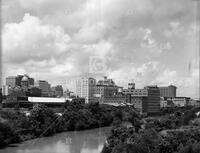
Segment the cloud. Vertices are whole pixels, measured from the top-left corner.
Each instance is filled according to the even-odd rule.
[[[2,33],[3,57],[4,62],[7,68],[4,68],[5,76],[17,73],[28,73],[38,78],[50,80],[56,84],[56,80],[65,84],[66,78],[69,78],[87,73],[89,69],[89,61],[91,57],[105,57],[107,70],[106,74],[113,78],[126,81],[122,84],[126,86],[128,81],[126,80],[134,79],[139,88],[149,84],[165,84],[176,83],[180,88],[182,95],[189,93],[192,95],[194,83],[193,77],[198,75],[198,68],[188,70],[191,60],[195,59],[197,54],[195,48],[197,44],[195,42],[195,25],[193,21],[194,15],[191,11],[193,8],[193,2],[186,0],[172,0],[168,1],[160,0],[100,0],[60,0],[56,1],[46,0],[18,0],[14,1],[8,0],[4,0],[2,4],[3,29]]]
[[[18,23],[9,23],[4,25],[3,30],[2,41],[3,51],[4,61],[9,62],[19,62],[19,63],[23,61],[33,60],[37,61],[40,60],[49,59],[52,57],[59,55],[61,53],[66,51],[68,47],[70,40],[71,39],[69,35],[65,34],[64,30],[61,27],[57,26],[46,25],[42,24],[42,22],[39,18],[32,16],[28,14],[25,14],[22,22]]]

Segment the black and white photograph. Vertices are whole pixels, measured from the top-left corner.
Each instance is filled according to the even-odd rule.
[[[200,153],[200,18],[200,0],[0,0],[0,129],[0,153]]]

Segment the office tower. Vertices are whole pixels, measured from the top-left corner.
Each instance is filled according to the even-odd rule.
[[[83,78],[79,78],[76,82],[76,92],[77,96],[82,97],[80,98],[85,98],[85,102],[88,103],[93,101],[94,99],[94,91],[96,84],[96,80],[94,78],[88,77],[81,77]]]
[[[156,86],[148,86],[143,89],[125,89],[123,90],[123,94],[126,95],[128,101],[126,102],[131,103],[132,103],[137,110],[141,113],[152,113],[159,112],[160,108],[160,91],[158,87]]]
[[[50,87],[51,86],[47,81],[43,80],[37,80],[35,84],[35,86],[42,90],[42,96],[46,97],[49,96],[50,96],[50,90],[51,92]]]
[[[177,87],[172,85],[171,85],[167,87],[159,87],[160,91],[160,93],[161,97],[172,98],[176,97],[176,93]]]

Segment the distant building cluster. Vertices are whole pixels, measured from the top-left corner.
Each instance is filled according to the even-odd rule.
[[[123,89],[123,87],[121,87],[117,86],[113,80],[106,77],[105,76],[103,80],[96,81],[96,79],[89,77],[82,77],[84,78],[79,78],[76,83],[76,93],[78,96],[86,99],[86,103],[95,102],[97,102],[105,104],[116,105],[114,106],[121,105],[131,105],[135,107],[141,114],[146,113],[154,113],[159,112],[161,108],[176,107],[185,107],[190,105],[195,106],[200,105],[200,101],[198,100],[194,100],[188,97],[177,97],[177,87],[173,85],[170,85],[165,87],[151,86],[147,86],[142,89],[136,89],[135,87],[135,83],[129,83],[128,85],[128,89]]]
[[[106,77],[104,77],[104,79],[97,82],[96,79],[92,78],[80,78],[77,82],[76,87],[77,95],[86,99],[86,103],[93,102],[97,102],[107,104],[118,104],[118,105],[122,104],[126,104],[133,105],[136,109],[142,113],[150,113],[159,112],[160,108],[160,91],[158,87],[156,86],[148,86],[143,89],[135,89],[135,83],[129,83],[128,85],[128,89],[124,89],[121,87],[117,86],[113,80]]]
[[[157,113],[162,109],[174,107],[200,106],[200,101],[192,99],[188,97],[177,97],[177,87],[173,85],[158,87],[160,86],[147,86],[142,89],[137,89],[135,83],[133,82],[128,83],[128,88],[124,89],[123,87],[117,86],[113,80],[105,76],[102,80],[97,80],[91,77],[81,77],[76,80],[76,89],[75,94],[68,89],[64,91],[62,85],[51,86],[49,82],[45,80],[36,80],[36,81],[32,78],[25,74],[25,75],[10,76],[6,78],[6,85],[3,86],[2,95],[6,97],[6,102],[15,102],[48,103],[56,103],[58,104],[67,100],[73,99],[76,101],[80,101],[86,103],[98,102],[101,104],[106,104],[110,105],[119,106],[127,105],[132,106],[142,114],[147,113]],[[39,98],[33,98],[35,97],[41,97]]]
[[[85,103],[85,98],[77,98],[74,94],[74,93],[68,90],[64,91],[62,85],[51,86],[51,85],[48,81],[44,80],[36,80],[35,82],[34,78],[29,77],[26,73],[25,75],[10,76],[6,78],[6,83],[1,91],[3,97],[3,106],[14,107],[17,105],[19,107],[32,107],[36,104],[40,103],[44,104],[48,106],[58,107],[63,106],[65,102],[69,101],[70,102],[74,102]],[[87,94],[86,92],[82,95]]]
[[[3,87],[2,91],[2,95],[5,96],[9,97],[10,96],[12,97],[13,95],[11,94],[15,93],[18,94],[16,93],[22,92],[24,96],[44,97],[62,97],[64,92],[63,93],[63,89],[62,85],[57,85],[53,87],[50,86],[52,85],[45,80],[36,80],[35,82],[34,78],[32,78],[25,74],[25,75],[10,76],[6,78],[6,83]]]
[[[194,106],[200,106],[200,101],[198,100],[191,99],[190,97],[177,97],[177,91],[176,93],[177,88],[176,86],[170,85],[171,86],[163,87],[159,87],[160,89],[160,97],[161,95],[160,106],[162,108],[179,107]]]

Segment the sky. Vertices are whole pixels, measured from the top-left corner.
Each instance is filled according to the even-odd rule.
[[[35,79],[48,80],[52,85],[61,84],[66,88],[73,88],[74,82],[78,76],[87,75],[100,79],[104,76],[111,78],[120,86],[127,87],[127,82],[136,82],[136,88],[142,88],[147,85],[151,85],[166,86],[174,83],[178,88],[178,96],[189,96],[194,98],[198,97],[199,72],[198,65],[198,45],[196,19],[195,2],[191,0],[91,0],[2,0],[2,46],[3,68],[3,81],[5,84],[5,77],[20,74],[27,74]]]

